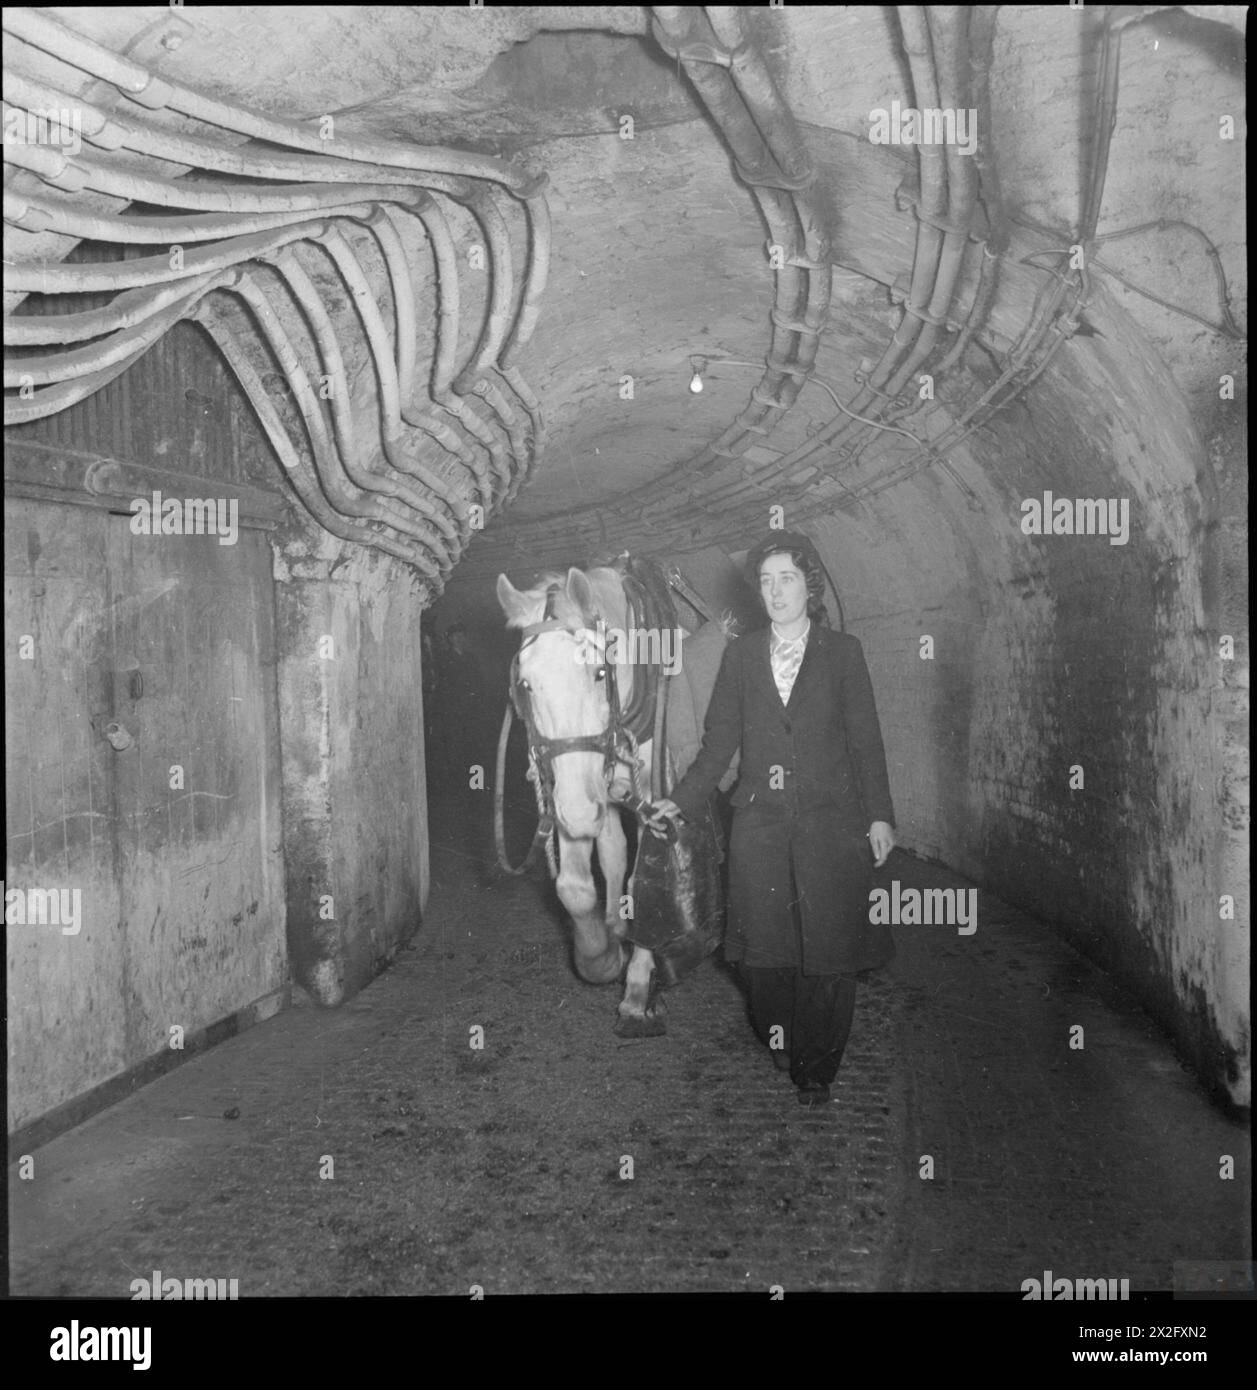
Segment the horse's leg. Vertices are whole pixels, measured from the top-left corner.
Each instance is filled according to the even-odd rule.
[[[651,1004],[650,989],[654,966],[653,953],[635,945],[629,964],[625,993],[618,1007],[618,1017],[614,1032],[620,1037],[658,1036],[666,1032],[665,1009],[661,1000]],[[621,917],[619,909],[627,865],[625,836],[617,815],[611,814],[608,819],[614,826],[605,826],[598,840],[599,859],[607,882],[608,926],[621,934],[628,929],[628,921]]]
[[[625,949],[618,937],[610,931],[599,907],[591,866],[593,839],[569,839],[560,831],[560,870],[556,886],[559,898],[573,919],[576,969],[583,979],[593,984],[607,984],[617,979],[624,963]]]
[[[625,993],[618,1007],[619,1016],[614,1031],[620,1037],[639,1037],[658,1036],[666,1033],[666,1011],[662,998],[657,998],[651,1003],[651,982],[655,967],[653,953],[641,947],[634,947],[627,974]]]
[[[627,840],[619,813],[614,806],[608,806],[597,840],[598,859],[606,887],[605,920],[608,931],[617,938],[623,938],[628,930],[630,922],[622,910],[622,896],[625,891],[625,881],[627,870]]]

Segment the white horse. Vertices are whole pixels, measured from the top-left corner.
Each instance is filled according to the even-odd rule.
[[[510,628],[525,629],[544,624],[544,631],[526,635],[517,657],[519,695],[529,703],[537,732],[544,741],[583,740],[587,747],[553,752],[554,810],[559,842],[558,896],[574,922],[575,967],[582,978],[593,984],[616,982],[628,961],[625,991],[619,1005],[615,1033],[625,1037],[655,1036],[666,1032],[664,1003],[652,995],[655,955],[625,939],[630,920],[620,908],[629,894],[626,835],[615,803],[633,798],[634,778],[626,748],[616,748],[609,781],[605,752],[588,745],[609,729],[612,717],[607,680],[607,662],[612,661],[622,709],[632,698],[635,669],[625,652],[606,650],[605,632],[629,629],[627,601],[618,571],[602,567],[544,576],[535,588],[517,591],[504,574],[498,576],[496,592]],[[652,749],[650,738],[637,745],[636,783],[639,795],[649,797]],[[591,866],[594,844],[607,889],[600,905]]]

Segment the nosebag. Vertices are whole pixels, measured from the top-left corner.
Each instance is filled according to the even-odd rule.
[[[655,954],[659,982],[667,986],[675,985],[719,945],[724,928],[723,853],[714,815],[710,803],[695,821],[682,821],[664,838],[642,827],[633,880],[633,915],[627,938]]]

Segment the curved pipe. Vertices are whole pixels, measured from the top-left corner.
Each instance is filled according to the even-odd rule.
[[[452,395],[443,406],[476,441],[482,445],[489,457],[490,465],[497,485],[482,502],[487,512],[500,502],[512,480],[510,465],[500,441],[487,422],[480,417],[468,400]],[[422,412],[403,406],[403,419],[419,428],[424,428]]]
[[[459,333],[460,284],[455,246],[445,213],[435,199],[413,210],[425,229],[432,251],[436,278],[438,309],[431,395],[435,403],[448,411],[485,451],[496,474],[509,481],[510,469],[492,433],[452,390]],[[413,397],[402,401],[401,416],[407,423],[444,441],[442,421],[414,405]],[[465,461],[475,475],[481,507],[488,513],[495,501],[493,487],[484,464],[474,450],[467,449]]]
[[[526,461],[525,481],[532,470],[532,466],[544,447],[544,422],[539,399],[527,384],[518,368],[513,366],[500,368],[502,375],[508,382],[528,413],[532,432],[532,437]]]
[[[208,242],[249,235],[279,228],[307,218],[306,210],[240,216],[212,214],[188,219],[138,216],[115,216],[77,211],[74,207],[42,198],[5,192],[3,200],[5,221],[31,232],[53,231],[77,238],[118,244],[171,245],[186,242]],[[354,209],[371,205],[342,199],[331,201],[327,207],[315,209],[320,216],[354,216]],[[408,201],[398,189],[386,189],[367,195],[378,202],[378,194],[403,203]]]
[[[448,424],[412,403],[416,384],[414,380],[414,288],[402,243],[385,210],[369,223],[387,263],[398,314],[398,338],[399,418],[433,438],[476,477],[477,485],[487,489],[489,477],[475,455]],[[456,492],[457,503],[450,503],[462,523],[467,524],[467,505]],[[420,470],[420,465],[402,462],[393,465],[407,471]],[[441,351],[441,323],[438,319],[438,358]],[[424,210],[435,210],[435,203],[429,198]],[[457,325],[454,321],[452,345],[457,343]],[[452,281],[456,293],[457,271],[455,267]],[[444,301],[445,288],[443,284],[437,291]],[[448,239],[443,217],[440,224]],[[482,506],[489,505],[486,492]],[[453,256],[453,242],[448,247]]]
[[[26,164],[23,153],[54,155],[66,165],[60,176],[74,175],[77,186],[63,191],[94,191],[127,201],[200,213],[242,213],[261,214],[320,211],[346,202],[393,201],[413,207],[429,196],[412,181],[373,182],[360,177],[357,182],[295,182],[270,186],[262,190],[248,186],[204,182],[191,179],[166,179],[132,168],[120,172],[102,159],[81,151],[71,158],[43,148],[5,144],[4,161]],[[161,221],[163,225],[179,226],[169,219],[132,219],[136,223]],[[166,241],[188,240],[192,234],[179,232]],[[398,188],[410,190],[409,196],[398,196]]]
[[[384,208],[379,208],[366,223],[382,254],[392,296],[395,319],[395,362],[400,394],[408,400],[414,392],[417,328],[417,317],[415,309],[415,289],[400,238],[392,222],[388,220]]]
[[[202,302],[191,317],[202,324],[217,344],[253,407],[299,500],[320,527],[341,539],[371,547],[414,566],[433,582],[438,593],[442,586],[440,572],[417,545],[397,541],[341,517],[330,507],[324,498],[312,469],[294,446],[249,358],[237,342],[229,326],[212,306]]]
[[[120,376],[148,350],[145,345],[121,361],[72,383],[60,383],[37,392],[27,398],[6,398],[4,405],[4,425],[12,426],[28,423],[57,413],[89,397]]]
[[[750,114],[744,96],[729,78],[701,59],[687,61],[682,49],[691,40],[691,17],[680,7],[651,7],[666,51],[675,53],[731,150],[740,176],[749,186],[774,242],[792,252],[776,275],[771,335],[765,370],[749,405],[715,441],[671,471],[672,479],[735,457],[759,435],[770,432],[761,422],[793,404],[818,352],[820,332],[828,309],[831,275],[816,217],[799,190],[788,189],[786,185],[807,183],[806,175],[796,179],[773,173],[776,161],[756,121],[784,140],[789,127],[757,112]],[[658,480],[604,502],[569,510],[562,517],[573,546],[580,544],[587,532],[586,522],[610,506],[629,506],[640,500],[643,517],[658,494]],[[547,539],[554,538],[556,517],[532,524],[546,530]],[[806,156],[787,156],[792,168],[807,167]],[[783,190],[793,195],[786,201]]]
[[[518,315],[500,358],[504,369],[513,367],[520,351],[529,341],[535,328],[548,278],[551,250],[552,229],[548,203],[544,197],[534,196],[523,200],[527,219],[529,244],[529,263]]]
[[[870,376],[865,394],[871,396],[885,385],[897,365],[914,344],[923,327],[918,311],[925,311],[933,291],[944,234],[932,223],[942,219],[946,204],[946,172],[944,155],[935,145],[918,143],[920,194],[915,257],[906,308],[884,354]],[[899,6],[897,10],[912,77],[914,102],[918,109],[939,108],[937,85],[925,7]],[[852,408],[860,411],[872,402],[867,399]]]
[[[81,191],[88,186],[87,176],[68,155],[51,147],[6,140],[2,144],[3,163],[26,171],[51,187],[72,193]],[[17,110],[6,101],[0,101],[0,117],[7,126]]]
[[[396,462],[402,457],[398,448],[402,425],[400,391],[387,331],[367,278],[355,256],[338,229],[334,228],[321,241],[338,268],[359,313],[371,350],[379,386],[382,423],[382,444],[390,465],[399,471],[412,472],[448,505],[461,522],[467,522],[467,503],[444,479],[417,463]],[[444,529],[448,525],[433,509],[434,522]],[[448,535],[455,534],[451,527]]]
[[[417,338],[416,293],[401,238],[392,220],[391,210],[384,206],[369,220],[368,226],[378,242],[389,274],[397,319],[397,370],[403,409],[414,400],[417,389],[415,355]],[[483,465],[478,469],[474,453],[451,427],[428,413],[417,409],[407,423],[415,425],[433,438],[473,476],[478,484],[483,474]],[[430,197],[426,203],[434,206]]]
[[[905,309],[881,358],[845,413],[787,455],[733,483],[713,500],[728,503],[753,494],[769,476],[778,477],[806,467],[821,450],[831,450],[842,441],[849,450],[868,428],[852,421],[851,416],[867,415],[880,420],[891,402],[932,350],[941,325],[926,318],[942,319],[952,299],[967,237],[968,218],[972,210],[972,186],[967,168],[954,170],[950,160],[966,159],[950,146],[947,157],[936,145],[918,144],[920,191],[913,269]],[[940,106],[938,74],[935,69],[927,8],[900,6],[898,13],[913,80],[913,96],[918,109]],[[948,70],[948,91],[960,92],[963,7],[931,7],[930,11],[946,9],[936,21],[940,37],[939,48]],[[940,222],[946,209],[953,229],[945,234],[934,223]]]
[[[705,6],[707,19],[715,36],[730,53],[730,76],[744,98],[749,113],[780,169],[791,180],[807,179],[813,170],[799,128],[757,46],[748,44],[740,7]]]
[[[520,429],[518,416],[500,388],[486,375],[475,384],[475,393],[487,402],[497,415],[510,443],[512,458],[515,463],[508,495],[513,497],[524,475],[527,447]]]
[[[1073,285],[1058,273],[1048,308],[1036,324],[1032,320],[998,378],[966,412],[955,420],[932,444],[929,457],[937,457],[940,451],[955,447],[990,415],[1021,395],[1046,369],[1065,340],[1076,330],[1077,317],[1089,294],[1089,273],[1082,269]],[[1120,59],[1120,25],[1108,16],[1102,55],[1102,76],[1095,101],[1093,124],[1096,134],[1092,161],[1083,208],[1081,240],[1091,254],[1107,171],[1109,142],[1116,116]],[[1055,335],[1046,352],[1032,365],[1032,359],[1049,331]],[[1065,314],[1060,313],[1062,303],[1072,288],[1073,304]],[[916,469],[909,465],[907,471],[899,469],[898,476],[907,476]],[[1007,224],[1001,221],[996,233],[1004,235]],[[1001,399],[996,399],[1009,387],[1013,388]],[[986,42],[986,29],[980,29],[980,34]],[[993,17],[981,21],[993,25]]]
[[[325,182],[341,176],[359,186],[365,172],[387,181],[370,189],[371,195],[388,199],[388,183],[414,184],[407,175],[391,169],[366,170],[359,164],[319,156],[293,159],[266,155],[261,166],[257,158],[232,155],[204,140],[143,129],[116,117],[111,119],[96,108],[88,108],[87,138],[109,131],[111,144],[123,143],[157,157],[250,176],[311,177]],[[171,205],[198,205],[264,209],[269,205],[294,206],[322,201],[308,193],[272,198],[256,193],[215,190],[215,186],[111,173],[99,161],[87,160],[94,184],[116,196]],[[514,354],[532,335],[548,273],[549,221],[545,199],[535,193],[523,200],[529,221],[531,253],[526,290],[512,324],[509,308],[499,302],[491,329],[484,337],[474,370],[488,366],[510,327],[509,353]],[[509,241],[497,206],[461,179],[436,178],[435,184],[455,199],[467,203],[485,224],[485,236],[496,258],[504,250],[509,256]],[[129,218],[93,228],[82,221],[65,227],[67,234],[134,239],[169,240],[170,220]],[[10,81],[23,105],[72,100],[53,89],[15,76]],[[430,218],[435,206],[427,202],[423,207],[424,221],[446,268],[455,269],[448,240]],[[179,238],[230,234],[230,225],[177,223]],[[508,301],[513,287],[508,264],[502,291]],[[454,373],[444,361],[440,377],[442,386]],[[324,195],[331,204],[337,200],[334,188]],[[358,191],[356,186],[342,195],[344,201]],[[50,217],[56,204],[48,204],[43,210]],[[77,215],[62,209],[66,218]],[[452,334],[445,341],[457,343]]]
[[[808,270],[805,301],[800,310],[802,324],[813,331],[799,333],[792,360],[787,360],[777,347],[770,347],[768,364],[785,374],[773,397],[779,409],[788,410],[797,401],[820,348],[820,332],[828,316],[833,274],[828,261],[829,245],[819,226],[819,218],[804,190],[812,183],[813,169],[799,128],[758,47],[747,41],[740,9],[729,6],[707,6],[706,13],[713,32],[730,54],[729,73],[770,153],[788,182],[802,185],[785,197],[779,195],[781,218],[792,210],[801,235],[802,263]],[[757,401],[762,398],[762,388],[751,395]]]
[[[976,188],[969,160],[953,142],[946,147],[947,220],[950,228],[945,232],[938,270],[928,308],[931,320],[925,323],[912,353],[890,381],[886,392],[893,398],[925,362],[939,338],[951,309],[966,247],[976,198]],[[966,16],[962,6],[932,6],[928,12],[939,68],[939,105],[945,110],[969,110],[965,73],[967,65],[963,28]]]
[[[452,562],[446,549],[427,527],[404,516],[373,491],[365,498],[355,496],[336,475],[337,457],[328,437],[320,405],[297,355],[267,296],[249,272],[242,272],[232,288],[248,305],[260,330],[293,388],[297,403],[305,421],[319,478],[328,500],[342,515],[383,522],[423,543],[434,556],[442,573],[448,572]]]
[[[690,15],[680,7],[656,6],[653,10],[661,31],[674,44],[687,74],[731,148],[740,176],[750,187],[776,245],[791,249],[783,265],[776,273],[775,308],[767,367],[749,405],[715,441],[686,463],[685,468],[707,468],[749,446],[748,431],[766,432],[762,425],[770,412],[785,410],[798,393],[777,364],[794,365],[805,353],[815,354],[816,338],[812,333],[794,335],[781,323],[793,324],[808,307],[811,297],[800,274],[794,232],[795,208],[773,186],[775,158],[729,76],[705,61],[686,61],[683,48],[693,41]]]
[[[433,368],[432,398],[443,405],[451,392],[451,385],[455,372],[455,357],[458,347],[460,287],[456,253],[448,222],[440,205],[433,199],[430,204],[416,209],[415,215],[419,218],[427,235],[432,252],[439,300]]]
[[[221,282],[224,275],[233,272],[222,272],[190,282],[180,282],[181,295],[168,303],[160,313],[149,315],[141,328],[120,331],[102,341],[83,348],[5,360],[2,383],[6,389],[16,389],[26,385],[45,385],[77,379],[110,367],[125,359],[128,364],[134,362],[181,318],[185,315],[190,304]]]
[[[502,272],[490,321],[472,365],[460,383],[461,390],[471,389],[469,375],[485,369],[495,358],[509,329],[512,353],[531,336],[548,272],[549,224],[545,200],[534,192],[523,201],[530,223],[529,280],[517,314],[509,312],[514,283],[509,261],[509,239],[501,215],[483,190],[477,191],[463,180],[437,177],[434,184],[457,200],[466,202],[482,224],[490,252]],[[256,158],[234,157],[205,141],[142,130],[116,118],[113,144],[126,137],[134,148],[167,159],[202,162],[208,167],[257,177],[261,173],[291,177],[303,174],[325,181],[338,175],[355,180],[355,187],[341,196],[347,201],[368,170],[347,160],[340,166],[323,156],[285,161],[269,156],[261,169]],[[14,205],[14,217],[61,215],[65,234],[110,239],[170,241],[171,219],[89,219],[49,202],[35,209]],[[104,175],[101,180],[116,195],[146,201],[153,197],[178,203],[177,182]],[[436,206],[424,201],[421,211],[443,269],[457,270],[448,236],[442,237],[445,224],[435,221]],[[231,224],[189,221],[174,224],[181,239],[229,235]],[[55,90],[17,78],[14,82],[23,101],[56,100]],[[212,186],[197,185],[185,202],[231,201],[210,191]],[[93,107],[88,136],[107,130],[111,120]],[[457,300],[442,300],[442,316],[448,326],[451,314],[456,324]],[[442,354],[438,391],[453,375],[452,365]],[[379,172],[406,186],[414,182],[405,175],[383,167]],[[371,188],[372,197],[388,198],[387,183]],[[451,353],[457,341],[456,332],[441,335]],[[335,204],[336,192],[329,189],[326,198]],[[404,204],[416,198],[413,190],[409,198],[395,199]],[[356,213],[356,209],[338,207],[336,211]],[[302,201],[319,201],[304,193]]]
[[[714,33],[730,52],[730,76],[768,149],[789,183],[800,184],[783,200],[782,216],[792,206],[802,238],[802,263],[809,271],[806,280],[806,301],[801,308],[802,322],[815,332],[800,333],[791,370],[776,397],[787,409],[795,403],[819,350],[820,331],[828,317],[833,275],[828,260],[828,244],[820,229],[819,218],[806,192],[815,174],[799,128],[757,46],[747,41],[741,11],[735,7],[707,7],[708,19]],[[770,350],[769,366],[775,365]]]
[[[977,140],[974,158],[979,180],[979,195],[986,211],[989,229],[989,241],[995,253],[1002,256],[1009,246],[1010,227],[1004,203],[996,153],[991,134],[993,128],[990,77],[993,64],[998,5],[980,5],[973,7],[969,24],[970,75],[971,90],[978,121]]]
[[[920,337],[928,302],[933,298],[944,234],[933,224],[942,220],[946,196],[946,160],[936,146],[918,144],[919,188],[915,250],[906,306],[883,354],[848,407],[852,414],[881,417],[894,394],[883,389]],[[904,49],[908,57],[917,108],[938,107],[938,90],[925,7],[899,6],[897,10]],[[849,417],[844,413],[807,442],[774,464],[774,470],[789,470],[806,463],[820,448],[830,448],[853,428]]]
[[[430,500],[407,484],[376,475],[358,463],[359,448],[353,427],[349,380],[332,319],[311,279],[289,247],[273,259],[274,266],[288,286],[307,320],[333,387],[331,392],[332,414],[342,464],[349,479],[359,488],[399,499],[432,521],[447,539],[454,539],[456,533]]]
[[[498,358],[511,324],[514,292],[514,275],[508,227],[490,192],[482,188],[471,202],[470,209],[484,232],[489,253],[487,270],[491,278],[488,316],[473,357],[454,380],[452,390],[461,395],[466,395],[475,389],[477,381],[490,364]]]
[[[17,74],[5,74],[5,97],[41,109],[74,108],[84,137],[101,152],[10,161],[64,194],[90,189],[106,196],[194,212],[190,217],[88,215],[62,199],[9,192],[6,212],[17,224],[95,240],[168,246],[173,242],[214,242],[188,253],[177,270],[164,255],[105,265],[15,267],[7,286],[20,292],[115,291],[115,303],[56,322],[6,322],[6,340],[24,345],[75,342],[113,332],[122,338],[31,365],[62,383],[27,407],[47,414],[80,392],[63,381],[68,369],[88,392],[126,367],[175,311],[186,317],[211,280],[251,259],[270,258],[299,239],[325,238],[362,319],[379,378],[384,452],[393,468],[420,478],[465,524],[467,501],[446,479],[400,454],[401,421],[422,429],[467,467],[487,504],[494,490],[479,453],[445,422],[416,409],[414,284],[387,203],[419,216],[433,245],[439,300],[434,376],[438,400],[485,450],[502,495],[513,497],[530,472],[544,433],[539,404],[512,360],[533,333],[548,273],[550,229],[543,179],[500,161],[443,149],[410,150],[364,140],[337,138],[335,159],[313,126],[238,110],[155,76],[38,12],[12,11],[3,16],[7,31],[102,80],[150,111],[171,111],[299,153],[224,147],[110,112]],[[467,206],[484,231],[492,275],[487,320],[470,361],[457,372],[459,266],[439,205],[414,185],[420,182]],[[337,490],[325,420],[287,336],[254,278],[241,274],[237,286],[291,377],[306,421],[320,480]],[[393,289],[398,337],[395,356],[366,278],[344,240],[336,257],[329,218],[339,215],[366,222],[380,246]],[[233,188],[192,180],[172,180],[111,166],[109,154],[124,147],[191,168],[296,181],[277,188]],[[469,183],[472,178],[501,183],[521,202],[527,225],[528,262],[517,306],[509,229],[490,191]],[[325,362],[331,319],[311,283],[284,276],[309,320]],[[435,507],[399,479],[387,478],[384,494],[427,505],[433,524],[457,536]],[[487,373],[498,370],[528,414],[531,438],[527,440],[513,404]],[[506,444],[461,394],[475,392],[500,420]],[[332,414],[338,438],[353,459],[352,411]],[[372,519],[406,530],[406,517],[390,502]],[[338,486],[351,515],[368,505]],[[381,477],[359,471],[360,485],[373,492]],[[289,250],[277,268],[300,267]],[[431,536],[414,536],[439,554]]]
[[[448,570],[448,557],[438,539],[425,527],[409,518],[388,499],[371,492],[361,499],[343,483],[335,468],[341,463],[329,438],[320,404],[285,329],[261,286],[257,284],[251,272],[242,272],[230,289],[241,297],[252,311],[260,333],[283,368],[305,422],[318,475],[329,500],[343,514],[384,522],[422,542],[431,550],[444,570]]]
[[[413,172],[383,164],[358,162],[325,154],[305,154],[255,148],[251,145],[225,146],[204,138],[134,120],[115,111],[108,112],[47,82],[37,81],[5,69],[3,76],[6,99],[28,111],[55,111],[71,108],[80,119],[82,139],[108,153],[123,149],[176,165],[234,176],[325,183],[361,183],[365,178],[374,184],[395,184],[413,188],[418,182],[457,201],[471,200],[475,186],[467,179],[425,172],[420,180]]]
[[[321,155],[327,146],[317,129],[227,104],[158,77],[132,61],[122,58],[56,21],[30,10],[15,9],[4,12],[3,27],[16,37],[110,85],[148,109],[172,109],[199,121],[260,140]],[[413,153],[400,146],[393,146],[337,135],[337,147],[342,157],[402,168],[490,180],[524,195],[536,193],[537,180],[499,160],[433,146]]]
[[[260,235],[233,238],[229,241],[191,251],[182,257],[182,268],[172,268],[169,256],[153,256],[104,264],[46,265],[20,265],[7,268],[6,288],[47,294],[121,289],[165,284],[232,267],[263,256],[293,241],[316,240],[327,232],[327,223],[314,221]],[[372,210],[371,205],[358,205],[348,210],[348,215],[366,218]]]
[[[83,341],[140,325],[171,303],[186,296],[190,285],[204,285],[214,278],[210,272],[193,281],[180,281],[155,288],[136,289],[121,293],[102,308],[70,314],[47,316],[5,316],[3,323],[4,344],[8,346],[35,346],[53,343],[60,344]]]
[[[775,160],[727,74],[703,61],[686,61],[682,55],[682,66],[728,143],[744,182],[748,183],[767,224],[774,244],[792,248],[794,240],[783,203],[777,191],[749,179],[745,175],[771,178]],[[657,6],[652,9],[663,33],[681,53],[692,40],[691,13],[682,7]],[[776,304],[781,313],[791,318],[799,309],[803,280],[791,256],[776,273]],[[773,322],[772,353],[785,359],[793,345]],[[773,396],[781,375],[769,370],[760,384],[766,395]]]

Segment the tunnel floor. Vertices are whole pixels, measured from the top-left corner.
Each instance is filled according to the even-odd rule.
[[[612,1034],[618,991],[584,986],[574,977],[553,893],[541,877],[503,882],[478,827],[469,853],[457,806],[433,806],[432,894],[424,927],[387,972],[338,1011],[299,1005],[202,1055],[35,1152],[32,1180],[10,1168],[11,1291],[15,1294],[129,1297],[133,1278],[238,1278],[240,1296],[563,1292],[1015,1291],[1047,1269],[1070,1278],[1129,1278],[1132,1291],[1172,1289],[1176,1263],[1251,1259],[1247,1130],[1212,1106],[1143,1012],[1045,926],[982,893],[975,936],[944,927],[898,927],[896,963],[861,989],[851,1043],[830,1106],[808,1111],[752,1035],[736,983],[716,960],[670,992],[667,1037],[623,1042]],[[966,881],[897,851],[888,871],[905,886],[967,887]],[[1235,1155],[1235,1180],[1219,1179],[1221,1155]],[[1085,1049],[1069,1049],[1069,1027],[1085,1026]],[[484,1050],[470,1048],[473,1026],[484,1028]],[[922,1178],[922,1155],[933,1156],[933,1178]]]

